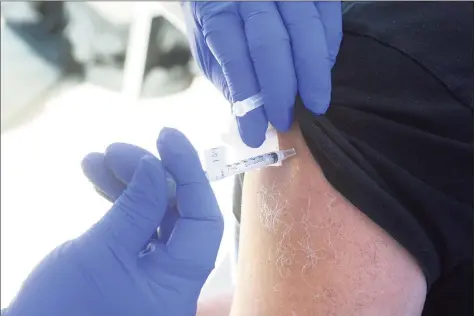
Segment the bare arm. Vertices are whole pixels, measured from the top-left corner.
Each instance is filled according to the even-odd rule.
[[[426,286],[424,277],[416,262],[395,240],[340,195],[326,180],[307,148],[299,130],[295,127],[291,132],[279,137],[281,148],[296,148],[298,155],[287,162],[281,167],[274,167],[246,174],[243,191],[237,287],[231,312],[232,316],[303,315],[420,315],[426,294]]]

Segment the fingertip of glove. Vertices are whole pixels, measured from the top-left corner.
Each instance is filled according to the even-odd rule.
[[[89,154],[84,157],[81,163],[82,170],[84,175],[88,180],[100,194],[108,200],[113,201],[122,193],[125,188],[125,185],[114,177],[114,176],[107,168],[104,163],[104,156],[102,153],[98,153],[94,152]]]
[[[96,152],[93,152],[88,154],[82,159],[81,163],[81,167],[83,172],[86,176],[90,175],[91,172],[94,167],[95,166],[103,161],[104,157],[104,154]]]
[[[173,139],[176,137],[184,137],[184,136],[181,132],[176,129],[168,127],[164,127],[160,132],[159,137],[157,142],[159,143],[163,143]]]
[[[139,186],[143,191],[154,193],[151,195],[156,195],[160,192],[160,188],[164,186],[165,180],[165,173],[162,164],[160,160],[153,156],[148,155],[141,158],[138,165],[131,182],[130,185],[131,188]]]
[[[194,148],[185,135],[176,129],[172,128],[164,127],[161,131],[157,141],[157,148],[159,152],[162,159],[166,159],[172,156],[192,153],[196,154]]]
[[[116,158],[117,157],[121,157],[123,152],[125,151],[124,148],[127,144],[121,143],[115,143],[108,145],[104,153],[104,160],[106,164],[108,167],[112,167],[114,169]]]
[[[325,103],[318,103],[307,106],[307,104],[305,107],[312,112],[317,115],[324,115],[327,111],[329,107],[329,105],[326,101]]]
[[[108,145],[105,150],[105,154],[109,154],[119,152],[121,152],[126,145],[127,147],[127,144],[123,143],[113,143],[109,145]]]
[[[264,143],[265,139],[265,133],[260,134],[248,135],[247,135],[241,131],[241,137],[244,143],[248,146],[252,148],[258,148]]]
[[[140,147],[133,145],[125,143],[115,143],[108,146],[105,152],[104,156],[104,160],[105,164],[114,174],[117,178],[126,183],[130,182],[133,176],[135,170],[141,158],[148,155],[153,156],[153,154],[146,150]]]
[[[293,120],[293,105],[289,108],[285,110],[283,109],[280,111],[282,112],[277,115],[273,116],[269,114],[268,115],[269,120],[273,127],[279,132],[285,132],[289,130],[291,128]]]
[[[313,113],[317,115],[321,115],[325,114],[328,109],[330,104],[331,94],[331,89],[320,89],[318,92],[314,91],[309,92],[307,91],[303,91],[300,96],[301,100],[305,107]]]
[[[268,126],[268,122],[263,108],[261,107],[246,114],[245,116],[237,118],[238,127],[241,138],[244,143],[248,146],[252,148],[257,148],[261,146],[264,142],[266,133]]]
[[[244,124],[240,123],[238,124],[239,128],[239,132],[241,136],[242,141],[248,146],[252,148],[258,148],[264,143],[265,139],[265,135],[267,128],[267,124],[265,129],[261,126],[251,126]]]
[[[106,149],[104,154],[106,159],[118,157],[126,157],[138,155],[136,156],[141,157],[145,155],[151,155],[149,152],[142,148],[131,144],[125,143],[114,143],[109,145]]]
[[[137,169],[137,173],[140,169],[141,172],[147,171],[145,172],[150,172],[154,175],[153,171],[163,171],[163,169],[161,161],[155,157],[151,155],[146,155],[140,159],[139,166]]]

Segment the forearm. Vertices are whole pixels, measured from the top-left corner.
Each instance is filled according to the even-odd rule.
[[[420,269],[410,255],[395,241],[361,212],[354,207],[329,185],[307,148],[298,130],[279,136],[281,148],[296,148],[298,156],[288,161],[281,167],[274,167],[246,174],[243,191],[238,272],[238,282],[231,314],[235,316],[240,315],[412,315],[420,315],[424,301],[426,290],[425,280]]]

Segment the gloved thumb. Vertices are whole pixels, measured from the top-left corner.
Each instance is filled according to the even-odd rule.
[[[134,254],[140,252],[160,225],[167,208],[167,187],[164,169],[160,160],[152,156],[145,156],[140,161],[135,171],[134,176],[124,192],[116,201],[112,207],[107,213],[91,230],[90,235],[94,236],[105,242],[110,246],[119,246]]]

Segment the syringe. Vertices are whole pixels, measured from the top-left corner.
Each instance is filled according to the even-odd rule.
[[[292,147],[292,149],[283,150],[271,152],[246,159],[230,164],[226,165],[222,168],[218,170],[207,170],[206,175],[210,182],[221,180],[225,178],[233,176],[249,171],[266,167],[283,161],[296,155],[296,151]],[[171,175],[170,176],[167,172],[166,177],[168,189],[167,189],[169,204],[176,204],[176,184]]]
[[[287,159],[296,155],[296,151],[292,148],[293,149],[282,150],[268,153],[256,156],[236,162],[232,164],[225,165],[222,169],[218,170],[208,170],[207,174],[208,180],[212,182],[220,180],[225,178],[243,173],[251,170],[263,168],[283,161]]]

